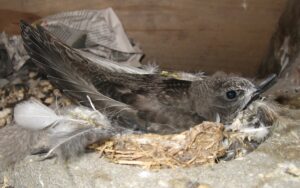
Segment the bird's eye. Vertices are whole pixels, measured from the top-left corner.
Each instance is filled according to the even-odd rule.
[[[236,98],[237,96],[237,92],[233,90],[229,90],[231,91],[226,92],[226,98],[230,100],[232,100]]]

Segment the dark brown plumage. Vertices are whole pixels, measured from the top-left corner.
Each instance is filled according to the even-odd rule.
[[[204,120],[217,121],[224,123],[230,123],[237,114],[246,107],[257,94],[257,89],[249,80],[239,77],[217,76],[206,77],[201,80],[191,81],[180,80],[163,77],[158,74],[135,74],[120,65],[109,63],[105,64],[92,61],[82,56],[80,51],[73,49],[61,42],[40,26],[35,28],[21,21],[21,34],[24,41],[24,45],[33,62],[47,75],[50,80],[66,94],[87,106],[91,106],[89,98],[98,111],[104,113],[109,119],[113,126],[106,129],[91,128],[88,134],[80,129],[67,133],[73,138],[71,139],[51,134],[57,140],[66,140],[60,149],[61,153],[67,156],[81,152],[89,144],[98,140],[105,139],[121,132],[126,133],[126,129],[120,128],[120,126],[134,130],[145,132],[153,132],[161,134],[166,134],[180,132],[200,123]],[[4,146],[0,151],[0,168],[4,168],[26,156],[40,141],[49,139],[44,130],[38,131],[26,130],[18,126],[4,128],[0,130],[0,147]],[[45,146],[51,147],[51,143],[46,142]],[[14,149],[10,151],[10,145],[15,145]],[[81,136],[74,137],[75,133]]]
[[[138,130],[161,133],[169,133],[181,131],[199,123],[205,120],[209,120],[213,121],[219,118],[224,123],[229,122],[234,116],[239,111],[250,101],[252,96],[256,91],[255,86],[249,81],[243,78],[237,77],[209,77],[196,81],[186,81],[162,77],[158,74],[134,74],[123,71],[114,70],[100,65],[85,58],[77,51],[64,44],[44,29],[38,25],[36,29],[22,21],[21,23],[22,35],[24,42],[24,46],[34,62],[38,66],[47,74],[49,79],[68,95],[81,102],[86,105],[88,105],[87,95],[90,97],[98,110],[107,114],[111,120],[119,125]]]

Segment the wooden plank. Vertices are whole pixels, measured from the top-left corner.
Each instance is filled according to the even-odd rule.
[[[26,13],[13,10],[4,10],[0,9],[0,32],[4,31],[9,34],[19,34],[19,20],[22,19],[29,21],[27,22],[32,22],[36,20],[41,18],[40,16],[30,13]]]
[[[108,7],[112,7],[116,11],[129,35],[140,43],[146,55],[145,62],[155,60],[162,68],[167,69],[193,71],[197,71],[202,70],[210,72],[221,70],[228,72],[238,72],[247,76],[253,76],[256,72],[267,50],[268,44],[272,34],[276,27],[277,21],[282,11],[287,0],[209,0],[166,0],[162,1],[156,0],[149,0],[145,1],[135,0],[91,0],[87,1],[77,0],[0,0],[1,9],[13,10],[32,13],[39,16],[44,16],[62,11],[84,9],[99,9]]]

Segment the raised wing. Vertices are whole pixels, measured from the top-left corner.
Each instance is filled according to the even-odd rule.
[[[127,89],[131,94],[150,93],[154,95],[161,96],[162,91],[168,91],[169,95],[179,95],[189,87],[191,82],[187,81],[166,78],[156,74],[143,74],[127,73],[127,68],[117,64],[108,62],[105,65],[90,61],[90,60],[82,56],[79,52],[63,43],[58,39],[53,36],[39,25],[36,29],[22,21],[21,23],[22,35],[25,47],[35,63],[48,75],[49,79],[55,82],[65,93],[82,101],[87,101],[83,99],[88,95],[92,98],[98,100],[97,96],[104,98],[107,96],[120,101],[120,97],[110,93],[110,90],[113,86],[115,94],[119,90]],[[125,105],[109,98],[106,98],[107,102],[122,106]]]
[[[95,63],[84,57],[77,51],[64,44],[40,26],[34,28],[25,22],[21,21],[21,34],[24,41],[25,48],[35,64],[41,68],[51,81],[59,87],[66,94],[82,102],[89,107],[91,102],[95,105],[96,109],[108,115],[112,119],[117,121],[124,126],[141,130],[147,130],[151,131],[151,125],[147,121],[141,119],[138,114],[139,109],[136,109],[130,105],[126,104],[129,95],[133,98],[142,94],[154,96],[163,100],[162,93],[166,92],[170,95],[179,95],[188,89],[191,82],[163,78],[156,74],[132,74],[125,71],[116,71],[109,66],[102,66],[98,63]],[[164,127],[159,128],[155,125],[153,129],[159,131],[168,126],[163,124]],[[111,88],[115,91],[110,92]]]
[[[107,110],[113,112],[121,110],[130,107],[125,104],[112,99],[100,93],[94,86],[89,78],[89,70],[94,69],[94,65],[91,62],[84,58],[77,52],[50,35],[47,31],[40,27],[34,28],[25,22],[21,21],[20,25],[21,27],[21,35],[23,39],[25,48],[35,64],[39,67],[47,74],[49,79],[53,82],[68,95],[88,105],[89,101],[87,95],[91,98],[93,103],[102,108],[109,107]]]

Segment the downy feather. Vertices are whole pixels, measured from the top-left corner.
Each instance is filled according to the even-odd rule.
[[[41,130],[58,121],[62,118],[54,113],[56,112],[34,99],[32,99],[27,101],[17,104],[14,109],[14,119],[17,124],[25,128],[33,130]]]
[[[100,140],[109,138],[114,135],[120,133],[125,130],[117,127],[112,127],[106,116],[97,111],[81,106],[72,106],[60,110],[64,114],[57,115],[55,111],[34,99],[29,100],[21,103],[16,106],[14,111],[14,115],[17,125],[28,129],[35,130],[45,131],[49,137],[49,151],[46,156],[47,157],[54,153],[58,153],[65,158],[78,154],[84,150],[86,146]]]

